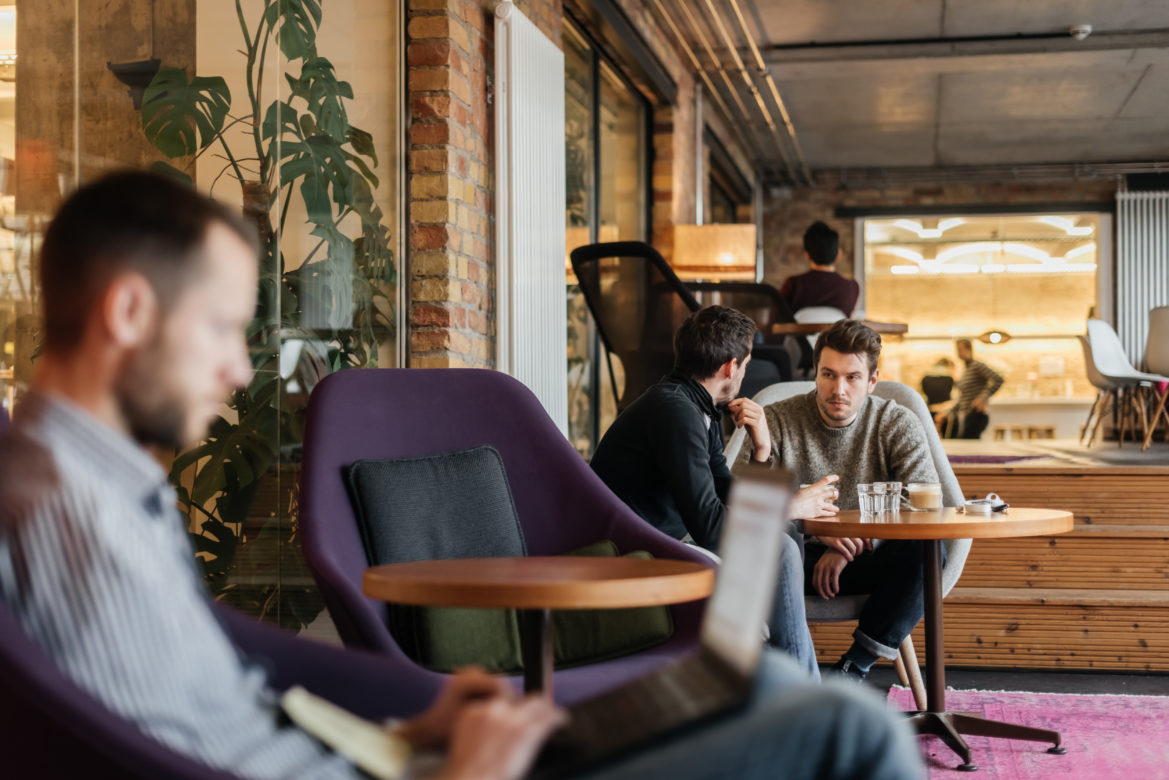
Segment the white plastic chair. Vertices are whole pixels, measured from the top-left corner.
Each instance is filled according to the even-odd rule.
[[[1081,429],[1080,442],[1086,446],[1091,447],[1107,411],[1114,400],[1120,385],[1107,379],[1096,369],[1089,340],[1086,336],[1081,335],[1077,337],[1082,349],[1086,374],[1088,380],[1097,391],[1096,397],[1089,411],[1089,415]]]
[[[1149,327],[1145,353],[1145,367],[1154,374],[1169,375],[1169,306],[1162,306],[1151,309],[1149,317]],[[1162,415],[1169,423],[1169,411],[1166,407],[1166,402],[1169,397],[1169,390],[1160,395],[1143,443],[1142,450],[1149,447],[1159,419]]]
[[[1098,319],[1088,319],[1087,324],[1087,336],[1094,366],[1102,377],[1118,386],[1118,393],[1122,393],[1122,402],[1126,399],[1141,420],[1143,437],[1151,439],[1149,421],[1141,395],[1146,393],[1158,382],[1169,382],[1169,377],[1138,371],[1130,362],[1124,351],[1123,345],[1116,333],[1108,323]],[[1118,438],[1118,447],[1123,443],[1127,414],[1122,412],[1122,423]],[[1131,394],[1124,392],[1131,389]]]
[[[965,498],[951,467],[926,404],[915,390],[899,382],[879,381],[872,395],[892,400],[914,412],[921,422],[940,483],[945,507],[964,506]],[[851,595],[825,600],[819,598],[805,597],[808,622],[846,622],[856,620],[866,600],[867,595]],[[911,636],[907,636],[900,649],[900,657],[897,661],[898,672],[904,683],[907,678],[919,709],[926,709],[925,693],[921,681],[921,674]],[[961,574],[972,544],[970,539],[944,541],[946,560],[942,573],[943,598],[955,586]],[[757,394],[753,400],[764,406],[795,396],[811,392],[815,386],[814,381],[776,383]],[[747,430],[740,428],[731,438],[723,451],[728,463],[733,464],[744,444]]]
[[[793,317],[797,323],[834,323],[847,317],[844,312],[834,307],[826,306],[809,306],[794,312]],[[808,335],[807,338],[810,345],[814,348],[817,335]]]

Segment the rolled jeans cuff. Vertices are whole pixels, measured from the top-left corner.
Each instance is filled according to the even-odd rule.
[[[898,657],[899,653],[899,648],[891,647],[876,641],[864,633],[859,628],[853,631],[853,637],[857,644],[866,651],[881,658],[892,660]]]

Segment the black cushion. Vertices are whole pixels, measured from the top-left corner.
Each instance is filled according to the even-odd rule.
[[[414,458],[355,461],[346,471],[345,476],[369,565],[438,559],[525,556],[526,547],[501,457],[493,447],[486,445],[466,450]],[[514,610],[447,607],[417,607],[390,604],[388,628],[405,653],[420,664],[445,673],[474,663],[502,673],[522,670],[517,616]],[[556,666],[563,667],[609,659],[651,647],[667,640],[674,631],[668,608],[652,607],[642,609],[556,612]],[[615,544],[606,540],[566,554],[592,556],[618,556]],[[632,552],[630,556],[651,557],[645,552]]]
[[[372,565],[423,560],[480,557],[526,556],[526,547],[501,457],[493,447],[485,445],[466,450],[414,458],[355,461],[347,470],[346,479],[368,560]]]

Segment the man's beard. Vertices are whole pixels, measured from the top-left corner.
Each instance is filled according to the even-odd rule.
[[[135,440],[145,446],[155,446],[177,450],[186,446],[186,426],[187,412],[181,399],[175,397],[161,382],[166,373],[162,369],[164,351],[157,340],[129,358],[115,387],[116,397],[121,414]]]

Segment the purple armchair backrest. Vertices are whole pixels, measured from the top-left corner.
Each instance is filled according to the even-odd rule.
[[[314,389],[309,407],[301,481],[300,514],[302,544],[307,562],[318,583],[340,635],[346,643],[403,656],[386,627],[387,605],[363,596],[360,577],[368,565],[342,473],[355,460],[422,456],[490,444],[501,453],[530,556],[560,554],[602,539],[612,539],[621,551],[647,550],[657,557],[709,562],[703,555],[656,530],[633,512],[602,483],[557,428],[528,388],[504,373],[482,369],[354,369],[331,374]],[[673,611],[677,633],[694,633],[703,607],[699,603],[678,606]]]

